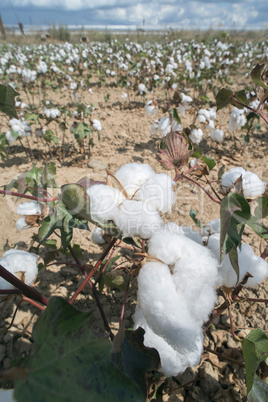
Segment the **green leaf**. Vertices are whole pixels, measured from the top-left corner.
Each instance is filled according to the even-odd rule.
[[[213,158],[206,155],[202,155],[204,156],[200,159],[208,166],[209,170],[212,170],[216,164],[215,160]]]
[[[143,343],[145,330],[139,327],[137,330],[133,331],[129,330],[125,331],[120,351],[112,354],[112,359],[115,365],[132,380],[137,384],[142,391],[145,398],[147,394],[146,377],[145,375],[147,371],[157,370],[160,365],[160,360],[159,355],[156,349],[145,347]]]
[[[221,259],[225,253],[226,254],[230,253],[230,260],[234,269],[237,274],[237,278],[239,278],[239,270],[237,252],[236,248],[241,245],[241,240],[243,232],[245,225],[251,216],[250,210],[250,206],[246,200],[242,195],[235,193],[229,193],[223,200],[221,204],[220,216],[221,220],[220,246],[221,252]]]
[[[264,381],[261,379],[255,374],[254,377],[254,381],[250,392],[248,395],[248,402],[263,402],[268,400],[268,384]]]
[[[111,289],[118,289],[122,291],[124,291],[126,288],[125,280],[124,279],[122,275],[120,275],[109,272],[104,275],[104,284],[110,288]]]
[[[218,172],[218,180],[220,180],[222,176],[223,175],[225,170],[225,166],[223,166],[225,165],[221,166]]]
[[[39,115],[35,113],[31,114],[30,113],[26,113],[25,118],[26,121],[33,120],[35,123],[36,124],[38,125],[39,123]]]
[[[236,91],[234,95],[237,100],[245,105],[248,105],[248,101],[245,90],[239,90],[241,91]],[[242,109],[245,107],[241,105],[236,102],[234,98],[234,102],[233,103],[237,108]]]
[[[178,112],[176,108],[173,108],[171,111],[171,115],[174,120],[180,124],[181,124],[181,120],[178,114]]]
[[[193,220],[195,223],[197,227],[201,228],[205,227],[204,226],[198,218],[196,218],[197,214],[197,213],[191,206],[191,209],[189,215]]]
[[[233,93],[232,91],[225,88],[222,88],[218,93],[216,96],[217,111],[225,107],[232,102],[233,98]]]
[[[66,184],[61,187],[61,201],[65,204],[72,215],[77,215],[82,218],[88,221],[93,222],[90,213],[90,199],[85,189],[81,185],[77,184]]]
[[[247,220],[247,225],[252,228],[255,232],[257,234],[262,238],[264,238],[268,240],[268,228],[262,224],[258,222],[258,220],[253,216],[252,215],[248,221]]]
[[[51,143],[52,141],[57,144],[59,143],[59,140],[58,139],[54,134],[52,130],[46,130],[45,135],[44,133],[43,138],[46,142]]]
[[[251,78],[252,80],[255,84],[260,86],[267,90],[268,90],[268,86],[263,82],[261,77],[262,75],[262,73],[265,67],[265,63],[261,64],[261,66],[258,62],[257,64],[253,69],[251,72]]]
[[[243,339],[242,344],[242,348],[245,361],[246,373],[246,378],[247,392],[249,393],[253,385],[254,377],[256,371],[260,363],[265,360],[268,356],[268,338],[264,331],[260,329],[256,329],[251,331],[247,337]]]
[[[57,221],[56,216],[53,214],[48,216],[42,220],[41,225],[38,231],[38,235],[40,243],[43,242],[45,242],[48,238],[54,231],[56,229]]]
[[[4,112],[7,116],[12,117],[18,119],[18,118],[15,105],[15,97],[19,95],[10,85],[4,85],[0,84],[0,111]]]
[[[268,216],[268,194],[266,194],[261,197],[258,198],[257,203],[258,204],[254,211],[254,215],[256,218],[257,219],[262,219]]]
[[[86,123],[82,122],[80,122],[74,130],[73,133],[75,137],[77,140],[86,138],[92,131]]]
[[[111,343],[107,338],[96,335],[89,325],[90,313],[79,312],[71,305],[59,297],[51,297],[48,307],[37,322],[33,329],[34,349],[33,354],[29,359],[25,368],[24,376],[16,381],[14,397],[19,402],[34,402],[38,401],[47,402],[76,402],[80,401],[95,402],[104,402],[108,401],[119,402],[144,402],[145,400],[141,392],[134,382],[118,369],[111,360]]]

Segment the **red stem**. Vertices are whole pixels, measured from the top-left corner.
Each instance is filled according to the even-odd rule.
[[[22,296],[23,301],[29,302],[29,303],[43,311],[47,308],[43,306],[31,299],[24,296]]]
[[[192,182],[198,186],[208,195],[211,200],[219,204],[221,204],[221,201],[217,200],[213,197],[211,195],[203,186],[193,179],[187,176],[185,176],[182,172],[180,175],[181,178],[184,178]]]
[[[15,196],[28,199],[34,200],[47,203],[50,202],[55,201],[59,198],[58,197],[48,198],[41,198],[24,194],[23,194],[16,192],[4,190],[0,190],[0,194],[9,195]]]
[[[27,285],[12,274],[1,265],[0,266],[0,276],[4,278],[7,281],[20,290],[25,296],[35,300],[45,305],[47,305],[49,300],[35,289]]]
[[[87,284],[98,269],[106,256],[115,244],[117,240],[117,238],[113,238],[111,242],[108,246],[104,251],[100,257],[94,268],[92,270],[88,275],[85,280],[70,300],[70,304],[72,304],[77,297]]]

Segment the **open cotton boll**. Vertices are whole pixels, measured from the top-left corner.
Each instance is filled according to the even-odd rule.
[[[125,189],[129,197],[130,197],[148,180],[156,174],[149,164],[140,164],[136,162],[133,163],[125,164],[119,168],[115,174],[115,176],[120,182]]]
[[[20,279],[24,276],[25,283],[28,285],[32,285],[36,277],[38,272],[37,261],[37,255],[27,252],[23,250],[18,250],[12,249],[5,252],[0,260],[0,264],[11,273],[16,276]],[[0,289],[12,289],[15,287],[1,277],[0,278]]]
[[[197,129],[192,129],[190,134],[189,137],[193,143],[198,144],[201,142],[203,135],[203,131],[199,128]]]
[[[255,173],[248,171],[247,171],[243,173],[242,178],[242,184],[243,194],[245,198],[247,198],[256,197],[261,195],[265,192],[266,186],[267,183],[262,181]]]
[[[237,248],[238,255],[239,275],[239,283],[243,280],[248,271],[253,277],[248,279],[247,283],[243,286],[248,287],[253,287],[262,282],[268,275],[268,263],[260,257],[255,255],[251,247],[247,243],[242,243],[241,250]],[[223,259],[221,265],[219,269],[219,273],[222,278],[222,285],[226,286],[231,288],[235,286],[237,282],[237,276],[232,266],[228,254]]]
[[[29,202],[25,202],[21,204],[18,204],[17,209],[17,214],[22,215],[41,215],[42,213],[42,209],[41,204],[36,201],[33,201]]]
[[[168,222],[170,223],[165,224],[162,230],[161,229],[161,233],[174,233],[178,234],[183,235],[198,243],[198,244],[202,244],[202,241],[200,236],[198,232],[197,232],[193,229],[187,226],[180,226],[173,222]]]
[[[122,233],[124,237],[131,237],[138,236],[145,239],[151,238],[152,235],[160,230],[163,224],[163,222],[159,214],[155,208],[149,203],[144,202],[140,201],[130,200],[126,200],[118,207],[113,216],[113,220],[118,228]]]
[[[194,317],[198,325],[202,325],[203,322],[207,320],[212,310],[217,299],[215,288],[219,282],[218,267],[218,261],[212,255],[209,249],[196,243],[189,239],[184,238],[184,241],[180,241],[180,246],[182,250],[182,255],[180,259],[176,261],[173,270],[173,279],[178,293],[182,294],[187,302],[188,308],[192,317]]]
[[[155,209],[164,213],[166,212],[170,212],[173,205],[175,201],[175,195],[173,189],[175,182],[166,174],[156,174],[149,179],[134,195],[134,199],[150,203]]]
[[[245,169],[244,169],[241,167],[234,167],[227,172],[222,175],[221,180],[221,185],[224,192],[226,192],[233,187],[233,186],[237,179],[245,173]]]
[[[145,330],[144,339],[144,344],[145,346],[157,349],[159,354],[161,363],[161,368],[158,370],[162,373],[167,377],[176,376],[180,373],[184,372],[186,368],[197,365],[199,363],[203,349],[203,336],[201,331],[196,337],[194,344],[195,345],[191,345],[191,349],[186,354],[182,354],[178,352],[170,345],[163,338],[152,331],[142,314],[141,310],[137,307],[133,318],[134,322],[134,330],[140,327]]]
[[[107,185],[101,184],[97,184],[92,186],[87,189],[87,193],[90,198],[90,211],[92,219],[96,222],[103,224],[107,223],[107,221],[112,220],[116,209],[119,204],[122,203],[125,198],[121,192],[115,188],[110,187]]]
[[[210,135],[212,140],[218,142],[218,143],[222,142],[222,141],[224,137],[224,131],[217,128],[213,128]]]
[[[171,273],[167,265],[157,262],[148,262],[141,269],[138,276],[138,295],[137,293],[138,306],[151,329],[158,335],[162,337],[178,352],[186,354],[194,343],[195,337],[199,330],[195,320],[190,315],[186,301],[182,294],[177,292],[175,286]]]
[[[220,233],[214,233],[214,234],[207,236],[202,237],[203,244],[204,243],[205,243],[207,248],[210,250],[217,260],[219,263],[220,261]]]
[[[157,258],[167,265],[174,265],[175,261],[181,258],[183,252],[180,246],[181,241],[185,236],[183,235],[165,232],[161,231],[160,233],[155,233],[151,238],[148,244],[148,254],[153,257]]]
[[[211,235],[215,233],[220,233],[221,223],[220,219],[216,219],[209,221],[201,230],[200,228],[199,234],[200,232],[200,236],[207,236]]]
[[[16,223],[16,227],[18,231],[20,231],[24,229],[28,229],[33,227],[32,226],[28,224],[27,223],[24,215],[23,217],[17,220]]]
[[[95,228],[92,232],[92,233],[91,237],[93,242],[99,245],[101,245],[105,243],[106,243],[106,242],[103,237],[102,234],[103,232],[101,228]]]

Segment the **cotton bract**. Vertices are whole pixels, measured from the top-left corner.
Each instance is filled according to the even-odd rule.
[[[24,279],[25,283],[28,285],[32,285],[38,273],[37,260],[38,257],[34,254],[27,252],[23,250],[18,250],[12,249],[5,252],[0,260],[0,264],[11,273],[16,276],[20,279]],[[1,277],[0,278],[0,289],[12,289],[15,287]]]

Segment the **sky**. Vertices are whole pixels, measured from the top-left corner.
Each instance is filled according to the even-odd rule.
[[[91,28],[126,29],[134,29],[141,28],[146,30],[157,29],[222,29],[268,29],[268,0],[227,0],[223,1],[211,0],[141,0],[88,0],[0,0],[0,12],[3,23],[8,25],[20,22],[25,26],[30,25],[60,25],[83,26]]]

